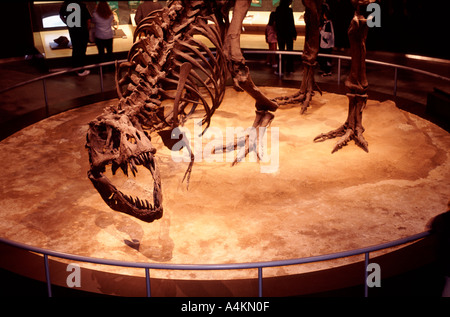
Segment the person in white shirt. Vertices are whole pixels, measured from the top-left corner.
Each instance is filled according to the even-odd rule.
[[[92,15],[92,19],[95,42],[98,49],[99,57],[101,62],[102,62],[108,59],[112,59],[113,49],[113,42],[114,32],[112,28],[114,17],[113,13],[111,9],[106,1],[99,1],[98,5]],[[106,51],[106,57],[105,54],[105,49]]]
[[[323,18],[322,25],[320,29],[320,44],[319,53],[328,54],[332,54],[333,47],[335,42],[334,29],[332,21],[330,18],[330,11],[328,5],[324,4],[322,8]],[[331,76],[332,64],[332,59],[329,57],[319,57],[318,60],[320,66],[320,70],[322,73],[322,77]]]

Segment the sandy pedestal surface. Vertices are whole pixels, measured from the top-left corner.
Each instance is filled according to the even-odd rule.
[[[208,155],[208,147],[214,142],[223,142],[229,129],[250,128],[254,118],[254,101],[246,93],[237,93],[231,88],[226,91],[225,100],[212,119],[210,134],[200,139],[194,137],[194,119],[184,125],[191,133],[193,147],[197,153],[188,190],[182,180],[188,162],[177,162],[176,155],[165,147],[156,133],[151,140],[158,150],[156,155],[162,178],[164,217],[152,223],[146,223],[108,208],[85,175],[89,168],[87,152],[84,147],[87,123],[99,115],[104,107],[117,101],[106,101],[66,112],[29,126],[0,143],[0,161],[2,165],[0,207],[0,233],[2,237],[31,245],[72,254],[125,261],[179,264],[210,264],[270,261],[312,256],[354,249],[390,241],[424,231],[428,222],[439,213],[445,212],[450,196],[450,135],[435,125],[416,116],[398,109],[392,100],[381,102],[369,99],[363,115],[364,135],[369,144],[369,154],[356,146],[353,141],[336,153],[330,154],[336,140],[314,143],[314,136],[339,127],[346,120],[348,100],[346,96],[329,93],[315,96],[307,113],[300,116],[298,107],[284,107],[275,112],[275,118],[264,137],[266,160],[257,163],[252,155],[233,167],[225,154]],[[230,279],[255,277],[255,271],[167,271],[153,270],[152,277],[164,279]],[[354,261],[350,258],[332,262],[266,269],[263,276],[281,276],[313,271]],[[113,180],[120,189],[145,192],[152,183],[150,174],[143,172],[127,178],[120,173]],[[143,270],[81,264],[85,267],[121,275],[144,276]],[[263,87],[263,91],[272,97],[293,93],[294,89]]]

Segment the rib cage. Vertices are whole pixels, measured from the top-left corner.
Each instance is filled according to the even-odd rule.
[[[162,184],[157,163],[155,159],[156,149],[151,142],[151,132],[158,132],[165,145],[173,150],[178,141],[172,138],[174,129],[183,124],[190,117],[202,118],[203,132],[209,127],[212,116],[224,98],[227,70],[232,74],[235,86],[246,91],[256,99],[257,115],[254,126],[259,126],[262,118],[271,115],[265,112],[276,110],[276,104],[268,99],[254,86],[239,48],[240,21],[235,16],[242,17],[247,12],[250,1],[236,2],[232,0],[203,1],[185,0],[174,0],[169,2],[167,7],[148,16],[138,25],[134,35],[134,43],[131,48],[126,62],[116,66],[116,87],[119,98],[118,104],[105,108],[103,114],[90,122],[86,138],[86,147],[89,152],[90,169],[88,173],[88,177],[102,198],[111,209],[131,215],[147,222],[151,222],[162,217],[163,212],[162,199]],[[149,198],[146,191],[130,196],[114,185],[114,181],[109,174],[109,167],[113,176],[120,169],[128,178],[128,169],[135,175],[140,172],[137,166],[145,167],[150,173],[153,180],[153,198]],[[195,157],[188,143],[182,138],[183,146],[189,149],[191,159],[183,179],[188,185]],[[216,49],[209,49],[198,36],[202,36],[211,42]],[[228,20],[228,11],[232,6],[234,11],[231,24]],[[263,120],[268,124],[271,120]]]
[[[217,16],[212,13],[211,7],[215,2],[207,2],[199,1],[185,2],[182,6],[178,1],[173,1],[165,8],[154,12],[143,20],[137,27],[134,34],[134,43],[128,54],[127,62],[120,64],[116,69],[116,80],[117,92],[120,99],[119,110],[130,111],[135,125],[144,130],[155,131],[163,129],[171,125],[174,119],[172,115],[172,109],[162,105],[165,100],[175,100],[174,95],[169,91],[180,81],[180,66],[186,62],[190,63],[193,67],[189,73],[180,103],[178,113],[178,123],[183,124],[200,106],[204,113],[202,123],[206,129],[209,125],[211,117],[220,104],[224,96],[226,79],[226,60],[223,50],[223,30],[222,26],[227,23],[222,16]],[[216,49],[212,51],[200,40],[200,35],[213,43]]]

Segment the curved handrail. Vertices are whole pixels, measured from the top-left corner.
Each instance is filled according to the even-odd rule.
[[[135,268],[161,269],[166,270],[224,270],[247,269],[274,267],[297,265],[302,264],[325,261],[354,256],[390,248],[409,243],[426,237],[430,235],[432,231],[425,231],[420,233],[392,241],[362,248],[345,251],[322,255],[284,260],[257,262],[222,264],[168,264],[158,263],[136,262],[124,261],[108,259],[104,259],[75,255],[46,249],[32,246],[6,239],[0,237],[0,242],[15,247],[29,251],[50,256],[76,261],[115,266]]]
[[[446,77],[441,75],[426,71],[416,68],[397,64],[386,62],[369,59],[365,59],[367,64],[372,64],[401,69],[414,72],[444,80],[450,81],[450,77]],[[245,50],[244,53],[265,54],[272,53],[270,54],[285,55],[289,55],[300,56],[304,53],[301,51],[275,51],[253,50]],[[327,57],[336,59],[351,60],[351,56],[320,53],[319,52],[318,56],[323,57]]]
[[[262,268],[295,265],[330,260],[358,255],[365,254],[367,263],[369,253],[402,245],[419,240],[430,235],[431,231],[425,231],[414,235],[389,242],[357,249],[328,254],[308,257],[285,260],[259,262],[224,264],[167,264],[155,263],[133,262],[87,257],[49,250],[28,245],[6,239],[0,237],[0,242],[15,247],[44,255],[49,296],[51,296],[51,291],[48,270],[48,256],[83,262],[115,266],[141,268],[146,269],[147,295],[150,296],[149,269],[184,270],[223,270],[246,269],[258,269],[259,291],[259,295],[262,296]],[[70,69],[38,77],[0,90],[0,93],[32,83],[61,75],[83,69],[89,69],[111,65],[125,61],[126,60],[119,60]],[[402,69],[441,79],[450,82],[450,78],[419,69],[396,64],[378,61],[369,59],[365,62],[394,68],[396,72],[394,86],[394,96],[396,91],[397,69]],[[292,55],[302,56],[302,51],[295,51],[291,52],[283,51],[255,51],[244,51],[244,53],[263,54]],[[327,54],[319,54],[319,56],[329,57],[337,59],[351,60],[350,56]],[[367,285],[365,293],[367,296]],[[340,79],[338,75],[338,84]]]
[[[127,61],[124,59],[120,60],[107,62],[88,65],[81,67],[67,69],[52,73],[41,76],[22,82],[16,84],[0,90],[0,94],[10,90],[36,82],[61,75],[85,69],[91,69],[99,67],[107,66],[115,64],[116,62],[121,63]]]
[[[35,82],[58,76],[64,74],[84,69],[90,69],[99,67],[112,65],[116,63],[121,63],[126,61],[126,59],[122,59],[120,60],[88,65],[83,67],[73,68],[41,76],[22,82],[0,90],[0,94],[13,89]],[[450,81],[450,78],[441,75],[415,68],[397,64],[368,59],[366,59],[366,63],[401,69],[418,73],[428,76],[437,78],[446,81]],[[280,51],[258,50],[244,50],[243,53],[262,54],[290,55],[300,56],[304,53],[301,51]],[[330,54],[319,53],[318,56],[324,57],[328,57],[336,59],[351,60],[350,56]]]
[[[346,251],[323,255],[285,260],[246,263],[224,264],[205,264],[201,265],[189,264],[168,264],[154,263],[132,262],[79,256],[35,247],[2,238],[0,238],[0,242],[32,252],[43,254],[44,258],[45,272],[48,296],[52,296],[50,276],[50,270],[48,260],[48,256],[52,256],[60,258],[83,262],[114,266],[140,268],[145,269],[145,276],[147,297],[151,297],[150,280],[150,269],[181,270],[224,270],[247,269],[258,268],[258,296],[263,297],[263,279],[262,268],[294,265],[324,261],[364,254],[365,256],[365,267],[367,268],[369,264],[369,253],[410,243],[426,237],[430,235],[432,231],[426,231],[414,235],[389,242],[363,248]],[[364,295],[368,298],[367,269],[364,272]]]

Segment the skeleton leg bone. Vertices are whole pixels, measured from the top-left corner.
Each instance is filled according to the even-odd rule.
[[[255,150],[256,140],[259,140],[259,129],[267,127],[275,116],[268,111],[275,111],[279,108],[276,101],[270,99],[261,92],[253,82],[248,68],[245,64],[245,60],[240,49],[240,35],[243,20],[250,6],[251,1],[246,1],[236,1],[234,7],[233,14],[233,18],[228,29],[224,49],[228,63],[228,69],[233,79],[235,89],[244,91],[255,99],[256,115],[251,131],[258,131],[252,135],[246,135],[243,140],[236,140],[233,144],[229,144],[220,148],[216,148],[213,152],[221,150],[224,151],[231,149],[237,149],[239,144],[244,143],[244,149],[242,155],[238,155],[233,163],[233,165],[242,160],[250,151]],[[259,159],[259,152],[257,156]]]
[[[300,114],[304,114],[309,106],[311,100],[314,95],[314,90],[317,90],[322,96],[322,92],[315,81],[314,77],[315,69],[317,65],[317,61],[316,61],[319,49],[320,39],[320,35],[319,31],[321,15],[321,8],[323,0],[302,0],[305,7],[305,17],[304,15],[306,26],[304,51],[302,56],[303,66],[303,77],[300,89],[294,95],[274,98],[280,105],[297,103],[301,104]]]
[[[179,127],[178,113],[181,96],[187,79],[192,66],[190,63],[186,62],[180,66],[180,78],[178,84],[174,102],[173,110],[172,123],[172,130]],[[182,180],[183,183],[186,178],[187,188],[189,187],[190,176],[192,171],[192,169],[195,159],[194,153],[190,147],[189,142],[186,138],[185,134],[183,132],[182,136],[184,145],[187,149],[189,151],[191,160]]]
[[[359,14],[359,8],[358,1],[353,1],[357,5],[355,14],[350,24],[348,33],[350,42],[351,54],[352,56],[350,73],[345,83],[346,87],[350,91],[347,95],[349,100],[348,116],[346,122],[340,127],[325,134],[321,134],[314,139],[314,142],[319,142],[338,137],[340,138],[334,147],[331,153],[335,152],[347,144],[350,140],[354,140],[357,145],[361,147],[364,151],[368,152],[368,144],[363,135],[364,129],[362,125],[362,113],[365,107],[368,96],[366,94],[368,87],[368,82],[366,76],[365,60],[366,52],[365,42],[367,37],[367,21],[363,16]]]
[[[244,150],[242,155],[238,155],[233,164],[234,165],[244,159],[248,155],[250,151],[255,150],[258,158],[260,156],[257,150],[257,140],[260,140],[259,132],[261,128],[265,128],[270,124],[274,117],[274,115],[268,111],[276,111],[279,105],[273,100],[271,100],[258,89],[252,81],[248,67],[244,63],[234,62],[229,63],[230,71],[236,83],[246,92],[255,99],[256,115],[251,131],[256,131],[256,135],[246,135],[245,137]],[[232,148],[236,149],[241,141],[237,140]],[[222,150],[226,150],[231,147],[228,145]]]

